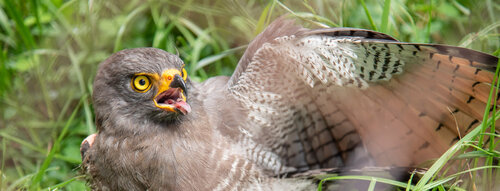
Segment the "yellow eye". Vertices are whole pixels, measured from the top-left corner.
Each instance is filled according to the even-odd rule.
[[[184,80],[186,80],[187,76],[187,72],[186,72],[185,68],[182,68],[182,72],[181,75]]]
[[[151,82],[149,77],[144,75],[137,75],[132,78],[131,85],[132,83],[132,88],[138,92],[143,93],[147,91],[151,88]]]

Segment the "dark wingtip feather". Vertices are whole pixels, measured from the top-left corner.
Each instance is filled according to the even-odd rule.
[[[495,71],[498,61],[499,58],[492,55],[477,51],[465,48],[460,47],[456,47],[444,45],[433,45],[433,46],[437,51],[437,53],[447,55],[464,58],[470,60],[472,64],[472,62],[476,62],[480,64],[481,65],[474,65],[474,68],[475,67],[493,72],[495,72]]]
[[[308,35],[313,35],[318,34],[332,36],[341,36],[358,37],[362,37],[370,39],[386,40],[391,41],[399,41],[390,35],[378,32],[365,29],[339,27],[339,28],[318,29],[306,31],[305,34]]]

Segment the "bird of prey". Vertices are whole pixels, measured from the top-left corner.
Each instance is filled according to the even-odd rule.
[[[177,56],[156,48],[138,48],[119,51],[100,64],[94,83],[93,100],[98,134],[83,142],[83,170],[89,177],[92,187],[97,190],[235,190],[310,189],[310,182],[282,179],[280,175],[317,169],[339,167],[390,166],[413,166],[439,156],[457,140],[458,135],[463,135],[481,122],[498,59],[494,56],[464,48],[443,45],[407,43],[398,41],[386,34],[367,30],[348,28],[307,29],[297,25],[291,20],[280,18],[269,26],[251,42],[231,77],[213,77],[201,83],[192,82],[184,69],[185,63]]]

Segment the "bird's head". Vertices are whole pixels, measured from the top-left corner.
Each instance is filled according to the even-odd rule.
[[[116,53],[100,64],[94,83],[94,87],[93,98],[97,121],[112,118],[119,118],[114,121],[126,120],[133,120],[139,123],[148,121],[163,122],[174,121],[184,115],[188,115],[191,110],[187,97],[190,85],[184,65],[181,59],[177,56],[159,49],[151,48],[138,48],[134,49],[124,50]]]

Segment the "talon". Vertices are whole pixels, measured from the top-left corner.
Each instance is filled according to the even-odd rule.
[[[92,134],[85,138],[82,142],[80,147],[80,151],[82,159],[82,162],[85,156],[85,154],[88,150],[93,145],[95,138],[97,134],[93,133],[95,134]]]

